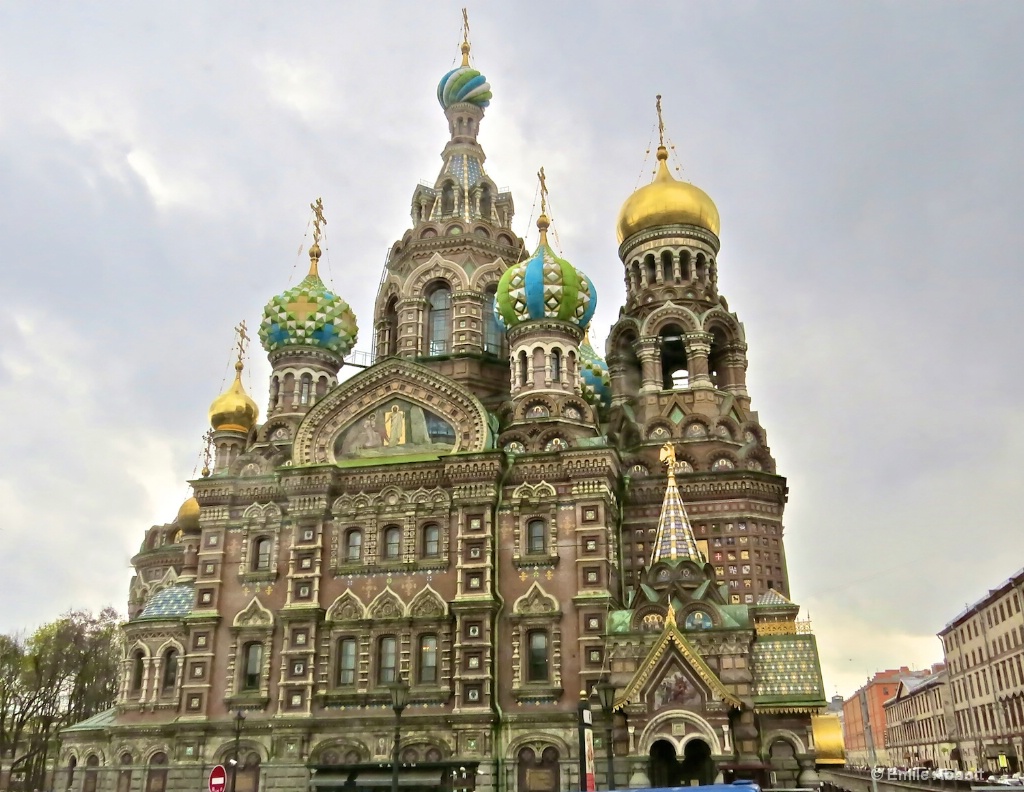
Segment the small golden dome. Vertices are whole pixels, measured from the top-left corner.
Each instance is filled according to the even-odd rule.
[[[637,232],[650,228],[663,225],[692,225],[707,229],[718,236],[720,228],[719,213],[713,201],[704,191],[690,183],[676,180],[671,174],[667,165],[668,152],[664,146],[659,146],[657,153],[658,165],[654,181],[636,191],[625,201],[620,211],[617,223],[617,232],[619,244]]]
[[[179,509],[175,522],[181,530],[188,530],[193,531],[199,529],[199,525],[200,505],[194,496],[186,500]]]
[[[248,433],[256,424],[259,414],[258,405],[246,394],[241,381],[241,373],[244,367],[240,361],[235,364],[236,376],[230,387],[213,401],[209,410],[209,418],[212,428],[216,431],[230,431]]]

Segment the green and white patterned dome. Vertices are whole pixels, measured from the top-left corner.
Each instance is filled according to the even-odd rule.
[[[508,329],[522,322],[541,319],[555,319],[573,323],[584,329],[589,325],[597,304],[597,293],[590,279],[570,263],[556,255],[548,244],[546,233],[549,223],[547,216],[542,214],[538,220],[538,227],[541,232],[539,245],[533,256],[508,268],[501,278],[496,290],[495,313]]]
[[[259,331],[259,336],[263,347],[269,353],[293,346],[320,347],[343,357],[353,348],[357,338],[356,317],[347,302],[329,290],[319,277],[318,264],[321,252],[318,244],[314,243],[310,250],[311,269],[306,278],[296,286],[271,299],[265,307]]]

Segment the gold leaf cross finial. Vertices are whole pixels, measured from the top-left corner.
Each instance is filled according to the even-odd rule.
[[[543,165],[537,174],[540,185],[541,209],[541,213],[547,215],[547,196],[548,192],[546,184],[546,177]]]
[[[662,463],[666,465],[668,477],[674,480],[677,461],[675,449],[673,443],[667,443],[661,448],[659,458]]]
[[[204,443],[202,476],[205,478],[210,475],[210,467],[213,455],[213,430],[209,429],[203,436]]]
[[[662,97],[660,94],[656,96],[656,109],[658,120],[659,144],[660,147],[664,147],[664,125],[661,102]]]
[[[323,233],[323,228],[327,223],[323,211],[323,207],[322,198],[318,198],[310,206],[314,214],[314,232],[313,236],[314,244],[318,245]]]
[[[469,37],[469,31],[468,12],[466,7],[462,8],[463,26],[463,41],[461,47],[463,57],[462,64],[463,67],[469,67],[469,61],[470,46]]]
[[[243,364],[243,359],[246,352],[246,348],[250,338],[247,333],[247,329],[245,321],[243,319],[235,329],[237,336],[236,346],[238,354],[237,361],[239,365]]]

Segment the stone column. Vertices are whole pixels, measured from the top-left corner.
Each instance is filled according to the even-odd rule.
[[[710,352],[712,336],[707,332],[685,333],[685,344],[690,378],[689,379],[689,388],[709,388],[713,387],[709,374],[708,357]]]
[[[629,401],[630,395],[626,391],[626,365],[619,356],[609,357],[607,362],[609,373],[612,406],[624,404]]]
[[[397,347],[398,355],[406,357],[413,357],[428,354],[424,347],[424,339],[425,333],[424,318],[428,302],[422,298],[407,298],[399,301],[396,307],[398,314],[398,342]]]
[[[747,365],[746,351],[748,345],[739,342],[726,345],[722,359],[722,368],[727,374],[727,379],[722,389],[738,395],[746,396],[745,373]]]
[[[662,390],[660,350],[660,339],[656,337],[645,337],[636,342],[634,347],[641,364],[642,378],[641,393],[654,392]],[[705,362],[705,375],[706,373],[706,360]]]

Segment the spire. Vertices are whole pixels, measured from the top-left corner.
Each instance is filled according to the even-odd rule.
[[[327,223],[323,211],[323,207],[322,198],[318,197],[316,201],[309,205],[314,214],[313,225],[314,223],[313,242],[309,250],[310,260],[310,269],[308,275],[318,277],[318,263],[321,256],[321,251],[319,242],[323,234],[323,228]]]
[[[661,448],[660,459],[667,468],[668,481],[654,545],[651,562],[652,566],[660,561],[677,561],[688,559],[700,564],[706,562],[698,548],[675,479],[676,458],[674,446],[670,442]]]
[[[465,7],[462,9],[463,23],[463,41],[461,46],[462,58],[461,67],[469,67],[470,63],[469,58],[470,50],[468,13]]]
[[[548,192],[546,184],[546,177],[543,165],[537,174],[539,179],[541,204],[541,213],[536,223],[540,233],[540,238],[539,242],[540,246],[548,246],[547,231],[550,225],[550,219],[547,214],[547,198]]]

